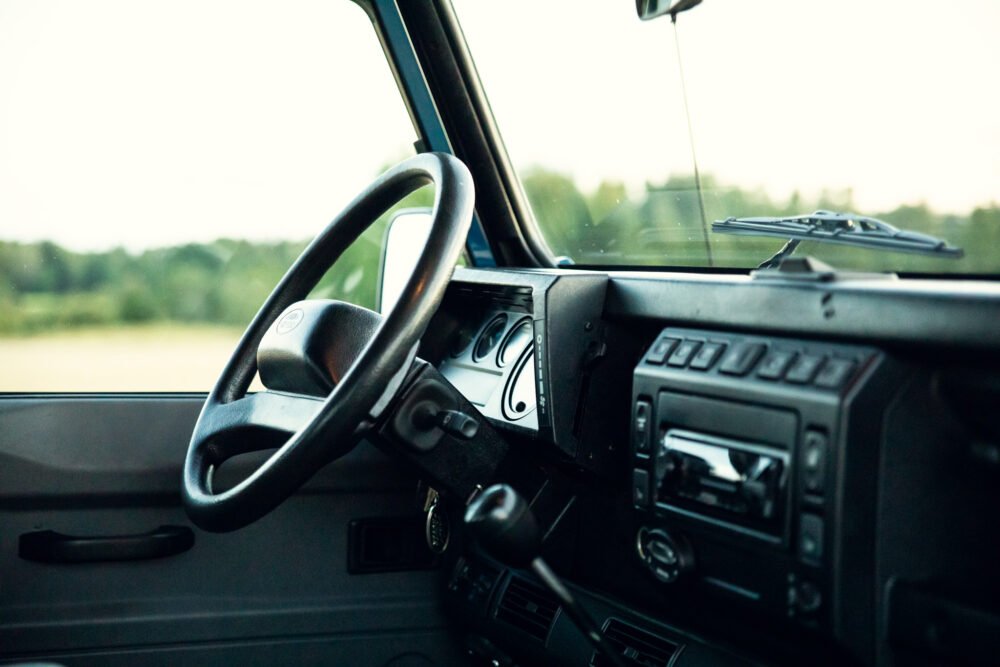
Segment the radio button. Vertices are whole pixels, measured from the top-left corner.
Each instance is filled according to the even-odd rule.
[[[697,370],[709,370],[715,363],[727,346],[723,343],[714,343],[710,342],[704,344],[691,361],[689,368]]]
[[[821,517],[811,514],[802,514],[800,519],[799,552],[800,558],[804,561],[811,564],[817,564],[821,561],[823,554],[823,541],[824,523]]]
[[[668,365],[676,367],[683,367],[687,365],[690,360],[698,350],[701,345],[701,341],[685,340],[678,345],[668,361]]]
[[[652,410],[652,406],[650,402],[646,400],[638,400],[635,405],[633,419],[633,439],[636,452],[644,453],[649,451],[650,445],[650,425]]]
[[[667,356],[671,353],[674,348],[680,341],[672,338],[665,338],[655,342],[648,353],[646,359],[646,363],[656,365],[662,365]]]
[[[822,595],[820,589],[814,584],[808,581],[803,581],[798,584],[795,594],[795,600],[798,611],[804,614],[810,614],[816,612],[820,607],[822,603]]]
[[[854,368],[854,362],[848,360],[838,359],[829,359],[815,380],[816,386],[832,389],[837,389],[843,384]]]
[[[817,494],[823,494],[825,483],[827,448],[827,439],[825,435],[818,431],[811,430],[806,433],[803,444],[802,452],[800,457],[804,488],[808,493]]]
[[[785,377],[785,381],[798,384],[806,384],[811,383],[817,372],[824,361],[824,357],[814,355],[802,354],[792,366],[787,373]]]
[[[780,379],[796,356],[796,353],[787,351],[775,350],[771,350],[765,357],[761,363],[757,373],[758,377],[765,379],[774,380]]]
[[[719,370],[722,373],[741,376],[745,375],[751,371],[753,367],[764,353],[765,347],[763,344],[751,343],[739,344],[730,349],[723,359]]]
[[[633,505],[640,508],[647,508],[650,504],[650,492],[649,475],[648,471],[640,469],[633,470],[632,487],[632,495]]]

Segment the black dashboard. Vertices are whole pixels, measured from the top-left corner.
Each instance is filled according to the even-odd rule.
[[[798,664],[979,664],[997,631],[995,558],[1000,552],[997,528],[983,510],[998,501],[996,451],[998,382],[996,350],[972,333],[965,347],[943,355],[921,337],[919,321],[911,334],[839,331],[843,319],[827,314],[829,336],[817,336],[806,313],[800,322],[760,318],[745,328],[715,326],[711,320],[720,303],[706,303],[703,310],[686,303],[671,318],[670,293],[598,272],[459,269],[420,353],[510,442],[510,459],[497,474],[527,497],[545,532],[544,555],[570,583],[601,625],[604,635],[640,665]],[[548,593],[528,572],[504,567],[467,542],[450,550],[449,605],[469,636],[470,653],[497,664],[602,664]],[[854,298],[821,285],[796,285],[796,295],[829,310]],[[664,302],[629,307],[642,294]],[[762,286],[773,296],[788,286]]]

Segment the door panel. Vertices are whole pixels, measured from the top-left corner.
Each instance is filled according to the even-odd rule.
[[[430,657],[440,652],[440,636],[436,633],[394,633],[388,634],[358,634],[347,636],[312,637],[301,639],[276,639],[136,648],[69,654],[59,657],[60,664],[82,667],[130,667],[137,665],[156,667],[185,667],[293,665],[297,667],[318,667],[366,665],[385,665],[389,667],[424,667],[461,664],[458,657],[435,661]]]
[[[144,561],[68,564],[35,563],[17,557],[18,536],[26,532],[49,529],[73,535],[141,534],[162,525],[190,525],[179,502],[180,473],[188,438],[202,399],[198,397],[134,397],[8,398],[0,401],[0,657],[55,658],[70,664],[114,664],[116,654],[123,664],[174,664],[182,657],[186,664],[233,664],[257,656],[267,664],[381,664],[398,654],[413,650],[444,662],[453,662],[437,600],[440,573],[435,570],[349,576],[346,568],[348,521],[358,518],[414,514],[416,481],[394,462],[366,443],[319,473],[302,491],[264,519],[236,533],[212,534],[195,529],[194,548],[176,556]],[[222,472],[235,479],[256,462],[247,456]],[[379,649],[356,654],[357,646],[375,644]]]

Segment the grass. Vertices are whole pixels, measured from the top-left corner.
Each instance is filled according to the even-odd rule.
[[[229,327],[171,323],[68,330],[20,337],[0,337],[0,392],[133,392],[206,391],[210,389],[233,351],[242,331]]]

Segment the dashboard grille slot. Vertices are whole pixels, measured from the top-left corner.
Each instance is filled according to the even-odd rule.
[[[604,635],[609,644],[630,664],[640,667],[666,667],[677,650],[677,644],[661,637],[639,629],[616,619],[610,619],[604,631]],[[596,652],[592,657],[591,664],[595,667],[610,667],[608,661]]]
[[[496,614],[497,619],[523,631],[544,643],[559,607],[558,602],[550,593],[539,586],[517,577],[512,577],[499,602]]]
[[[453,292],[461,298],[470,300],[481,304],[484,300],[497,305],[504,306],[531,314],[533,310],[532,288],[481,284],[469,285],[453,282],[449,287],[449,292]]]

